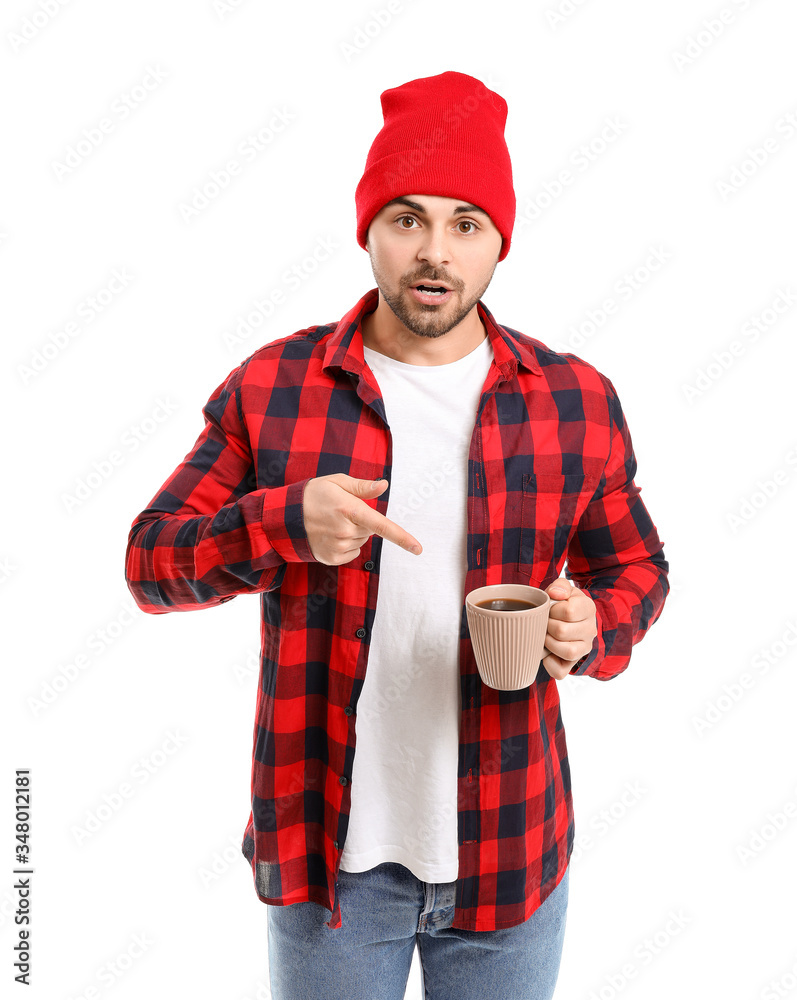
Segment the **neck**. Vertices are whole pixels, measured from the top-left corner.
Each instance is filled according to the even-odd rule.
[[[471,353],[488,337],[485,327],[479,316],[476,304],[454,327],[439,336],[429,337],[417,334],[409,329],[398,319],[382,296],[380,291],[377,309],[364,316],[361,325],[363,345],[381,354],[403,363],[422,366],[431,366],[451,363]]]

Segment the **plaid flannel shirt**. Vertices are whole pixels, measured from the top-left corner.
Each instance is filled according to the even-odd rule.
[[[336,884],[350,811],[358,700],[365,678],[378,598],[381,536],[373,534],[350,563],[331,567],[313,559],[303,523],[302,494],[309,479],[335,473],[391,481],[391,436],[380,391],[363,353],[361,320],[379,301],[374,287],[338,322],[314,326],[266,344],[237,366],[213,393],[203,410],[205,426],[191,451],[131,525],[126,556],[126,581],[140,609],[153,614],[212,607],[247,592],[261,595],[261,653],[252,763],[251,810],[242,843],[260,900],[275,906],[313,900],[330,910],[329,928],[343,925]],[[497,323],[481,301],[476,305],[495,354],[477,407],[468,459],[467,567],[459,637],[461,710],[457,784],[459,869],[453,927],[478,931],[514,926],[528,919],[562,879],[573,848],[574,824],[569,764],[557,683],[541,665],[534,684],[516,692],[485,687],[477,671],[465,615],[464,594],[480,586],[510,581],[545,588],[562,572],[596,602],[598,631],[590,651],[570,672],[608,681],[627,668],[633,647],[660,615],[669,587],[663,545],[634,482],[636,466],[631,439],[613,383],[590,364]],[[368,504],[390,517],[390,486]]]

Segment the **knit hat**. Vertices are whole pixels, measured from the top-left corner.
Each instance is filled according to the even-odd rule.
[[[474,77],[458,72],[448,71],[435,76],[417,79],[381,93],[384,124],[369,150],[364,173],[356,189],[357,243],[365,249],[368,225],[382,207],[396,197],[417,194],[462,199],[485,210],[504,238],[499,260],[503,260],[509,251],[516,207],[510,159],[504,136],[504,129],[508,110],[506,101]]]

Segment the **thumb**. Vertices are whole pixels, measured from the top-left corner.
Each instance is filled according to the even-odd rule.
[[[347,482],[341,485],[349,492],[357,496],[371,498],[377,496],[382,493],[388,484],[386,479],[372,481],[345,476]]]
[[[547,592],[552,599],[557,600],[567,599],[571,594],[573,589],[571,584],[566,580],[558,579],[547,588]]]

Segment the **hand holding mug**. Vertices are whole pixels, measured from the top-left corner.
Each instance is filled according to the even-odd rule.
[[[567,677],[575,663],[592,650],[592,642],[597,633],[597,616],[596,605],[588,595],[563,578],[557,578],[545,591],[554,603],[550,607],[545,644],[547,654],[541,661],[549,675],[558,680]]]

